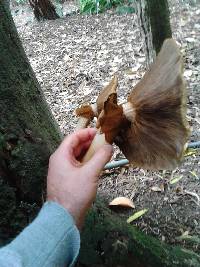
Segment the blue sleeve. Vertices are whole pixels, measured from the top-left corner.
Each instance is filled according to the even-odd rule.
[[[73,266],[78,256],[80,245],[80,235],[78,230],[74,223],[72,216],[61,206],[54,202],[46,202],[39,213],[35,220],[27,227],[8,245],[0,249],[0,267],[58,267]]]

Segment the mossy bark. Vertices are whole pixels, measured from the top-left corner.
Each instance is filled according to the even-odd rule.
[[[39,85],[27,59],[8,8],[8,1],[2,0],[0,7],[0,113],[0,212],[0,240],[4,240],[14,236],[19,231],[28,223],[33,213],[42,202],[44,184],[49,156],[61,140],[61,135],[45,101]]]
[[[95,202],[95,205],[89,213],[81,236],[82,243],[79,260],[77,267],[114,267],[118,266],[123,267],[188,267],[200,267],[200,256],[190,251],[178,247],[167,245],[152,237],[146,235],[138,230],[133,226],[127,224],[125,218],[121,218],[109,210],[102,199]]]
[[[147,60],[149,65],[155,58],[156,54],[158,54],[160,50],[165,39],[173,37],[172,36],[170,21],[170,15],[169,8],[167,0],[141,0],[136,2],[137,4],[137,11],[141,28],[144,34],[146,48]]]

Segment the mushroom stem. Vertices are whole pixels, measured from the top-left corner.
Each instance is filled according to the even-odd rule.
[[[136,113],[134,108],[132,104],[133,103],[128,102],[126,103],[125,103],[121,105],[123,109],[123,113],[124,115],[127,119],[128,120],[132,122],[135,120],[135,115]]]
[[[77,127],[76,125],[76,130],[78,130],[86,128],[89,123],[90,123],[90,119],[89,118],[81,117],[78,119]]]
[[[88,150],[82,160],[82,163],[88,162],[92,157],[98,149],[100,149],[103,145],[108,144],[108,143],[105,138],[105,134],[100,133],[100,131],[99,129],[95,136]]]

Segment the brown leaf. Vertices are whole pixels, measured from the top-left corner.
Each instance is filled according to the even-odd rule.
[[[135,206],[133,202],[129,199],[125,197],[118,197],[116,198],[109,203],[109,206],[117,206],[126,207],[135,208]]]
[[[161,192],[163,190],[161,188],[157,186],[153,186],[152,188],[151,186],[151,190],[155,192]]]

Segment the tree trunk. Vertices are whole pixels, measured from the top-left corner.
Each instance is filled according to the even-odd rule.
[[[139,23],[142,29],[144,35],[147,60],[148,66],[152,63],[155,58],[156,54],[158,54],[161,48],[163,43],[166,38],[171,38],[172,36],[171,28],[170,23],[170,16],[168,2],[167,0],[140,0],[136,2],[136,6],[138,15]]]
[[[49,155],[56,147],[61,139],[61,135],[44,99],[42,92],[23,49],[7,5],[7,0],[2,0],[0,7],[0,99],[0,109],[1,113],[0,122],[0,218],[0,240],[11,237],[23,228],[29,221],[33,211],[41,205],[43,196],[43,191]]]
[[[38,21],[45,19],[51,20],[55,20],[55,19],[59,18],[58,14],[57,14],[54,6],[51,2],[50,0],[29,0],[29,2],[33,10],[35,16]]]

